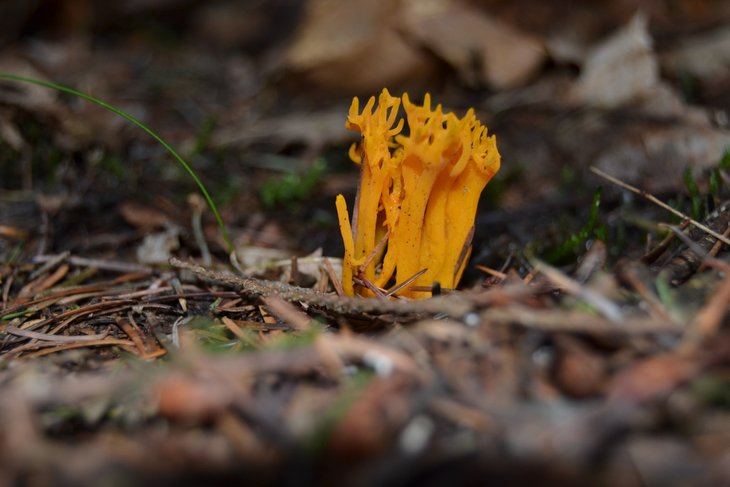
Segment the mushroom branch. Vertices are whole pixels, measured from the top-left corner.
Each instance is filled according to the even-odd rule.
[[[392,96],[385,88],[378,98],[371,97],[360,112],[358,98],[353,99],[345,127],[361,133],[361,141],[350,148],[349,157],[360,166],[360,178],[351,221],[344,196],[337,195],[336,206],[344,247],[342,286],[347,295],[429,298],[436,283],[444,288],[456,288],[470,255],[477,205],[481,192],[501,166],[495,136],[487,136],[487,128],[479,123],[472,108],[461,119],[453,113],[444,113],[441,105],[431,108],[430,96],[426,94],[422,106],[411,102],[407,94],[401,98]],[[405,120],[398,115],[402,104]]]

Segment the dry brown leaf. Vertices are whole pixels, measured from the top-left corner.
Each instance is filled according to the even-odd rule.
[[[299,310],[292,304],[272,295],[273,296],[262,297],[261,299],[273,315],[289,325],[294,329],[300,331],[309,329],[311,326],[311,320],[307,314]]]
[[[168,262],[172,254],[170,253],[180,247],[179,230],[175,227],[171,227],[164,231],[146,235],[143,241],[136,249],[136,255],[139,262],[145,264],[159,264]]]
[[[660,60],[663,68],[676,75],[683,75],[690,74],[701,79],[720,78],[730,76],[730,26],[725,26],[711,32],[701,34],[683,41],[680,45],[661,56]]]
[[[121,215],[128,224],[136,227],[145,229],[162,228],[170,223],[170,218],[163,212],[155,208],[131,201],[126,201],[119,206],[119,211]]]
[[[541,41],[489,17],[486,13],[456,0],[408,0],[401,15],[404,32],[424,45],[456,70],[462,81],[471,86],[478,86],[487,83],[498,89],[511,88],[522,84],[535,74],[546,59],[546,51]]]
[[[386,378],[379,378],[372,381],[355,399],[344,417],[334,429],[328,446],[331,451],[339,456],[351,459],[361,459],[366,458],[382,450],[393,438],[399,428],[403,426],[408,417],[411,399],[408,389],[413,385],[402,376],[393,376]]]
[[[164,417],[180,420],[195,421],[202,421],[217,415],[230,406],[234,400],[234,392],[227,389],[219,382],[206,381],[188,377],[178,374],[170,374],[158,383],[155,392],[157,399],[159,413]]]
[[[587,104],[608,107],[619,106],[635,100],[650,93],[659,82],[658,64],[652,48],[652,40],[647,29],[647,21],[644,15],[638,13],[626,26],[592,49],[584,63],[581,74],[573,94],[580,101]]]
[[[431,76],[434,66],[427,55],[404,40],[398,32],[397,0],[374,0],[366,2],[348,2],[336,0],[311,0],[307,5],[305,15],[297,34],[284,57],[284,67],[296,83],[307,82],[323,89],[334,90],[348,94],[376,92],[383,87],[424,80]]]
[[[558,387],[565,393],[571,397],[582,398],[598,395],[603,389],[606,376],[606,366],[605,359],[582,342],[575,338],[568,335],[558,335],[556,339],[558,354],[554,370],[554,377]]]
[[[675,353],[667,353],[660,355],[656,355],[635,363],[617,374],[608,385],[608,395],[610,399],[616,401],[641,402],[658,399],[666,396],[683,383],[698,373],[700,369],[697,363],[686,356]]]

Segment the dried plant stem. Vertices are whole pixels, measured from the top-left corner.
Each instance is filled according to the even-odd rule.
[[[616,322],[621,321],[624,317],[620,307],[608,299],[564,274],[557,269],[541,261],[535,261],[535,268],[554,284],[565,291],[581,299],[592,306],[612,322]]]
[[[693,219],[681,212],[673,208],[647,192],[626,183],[606,173],[595,167],[591,167],[591,171],[597,175],[620,187],[630,191],[643,197],[662,208],[667,210],[715,238],[724,243],[730,246],[730,239],[716,232],[705,225]]]

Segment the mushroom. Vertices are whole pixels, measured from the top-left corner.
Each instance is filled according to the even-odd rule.
[[[440,104],[432,111],[430,96],[426,94],[423,105],[413,104],[406,93],[402,98],[394,97],[384,88],[375,107],[375,97],[371,97],[360,113],[358,98],[353,100],[345,127],[360,132],[362,140],[350,148],[350,157],[360,168],[360,178],[351,225],[344,196],[338,195],[336,204],[345,250],[343,265],[343,288],[348,295],[372,296],[383,293],[382,289],[392,283],[398,296],[414,298],[431,297],[430,287],[436,282],[445,288],[456,288],[469,256],[478,200],[483,189],[500,167],[500,159],[494,136],[487,136],[487,129],[477,120],[473,108],[460,120],[454,113],[444,113]],[[409,130],[403,135],[404,120],[397,117],[402,102]]]

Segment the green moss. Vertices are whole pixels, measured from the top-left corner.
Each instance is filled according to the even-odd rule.
[[[607,227],[597,225],[601,200],[602,188],[598,187],[595,191],[587,220],[583,226],[576,232],[571,234],[555,249],[547,252],[545,258],[549,263],[556,264],[560,264],[567,260],[573,260],[584,251],[586,242],[591,238],[596,238],[605,240],[607,235]]]
[[[284,206],[291,210],[295,210],[298,204],[310,197],[314,188],[322,179],[325,173],[327,167],[326,162],[322,159],[317,159],[302,175],[294,172],[290,172],[274,178],[269,179],[262,184],[259,190],[259,195],[264,206],[269,209],[279,206]]]
[[[697,183],[692,175],[692,172],[690,168],[686,168],[683,172],[683,179],[689,195],[691,206],[691,215],[694,220],[701,220],[704,216],[704,202]]]
[[[265,348],[271,350],[281,350],[304,347],[312,345],[317,338],[325,332],[325,326],[321,323],[317,321],[311,321],[312,326],[308,329],[297,333],[289,333],[283,334],[275,340],[267,343]]]

